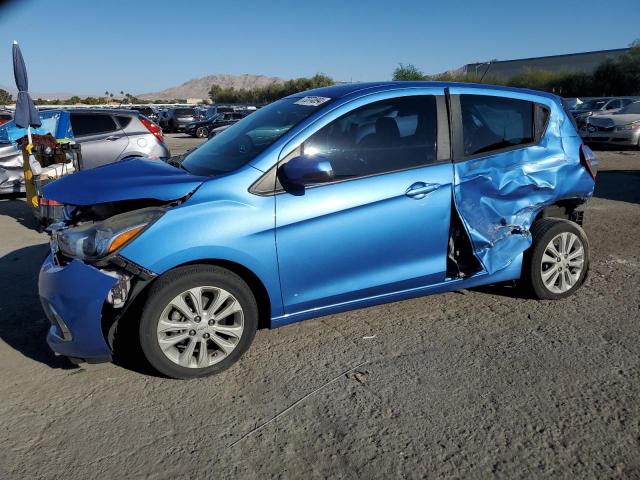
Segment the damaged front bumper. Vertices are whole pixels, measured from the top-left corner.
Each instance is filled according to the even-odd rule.
[[[117,291],[119,280],[112,272],[102,270],[74,259],[65,265],[58,265],[50,254],[45,260],[40,270],[38,286],[42,306],[51,324],[47,337],[47,342],[53,351],[58,354],[94,363],[111,360],[112,351],[105,338],[102,320],[105,302],[113,302],[114,287]]]

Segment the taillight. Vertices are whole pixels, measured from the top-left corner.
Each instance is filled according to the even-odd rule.
[[[10,120],[8,119],[0,119],[0,125],[2,125],[8,122]]]
[[[584,144],[582,144],[580,148],[580,161],[581,163],[592,177],[595,180],[597,173],[598,162],[597,158],[594,153],[589,147]]]
[[[63,204],[55,200],[47,199],[43,197],[39,197],[39,205],[42,206],[63,206]]]
[[[161,142],[164,142],[164,138],[163,136],[162,129],[157,125],[148,119],[142,116],[139,117],[141,122],[147,129],[151,133]]]

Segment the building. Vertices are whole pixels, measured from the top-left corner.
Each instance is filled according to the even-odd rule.
[[[466,74],[474,74],[507,80],[520,74],[529,69],[536,69],[554,72],[575,72],[592,73],[600,64],[609,59],[615,59],[628,51],[628,48],[617,49],[558,55],[510,60],[497,60],[468,64],[462,67],[459,72]]]

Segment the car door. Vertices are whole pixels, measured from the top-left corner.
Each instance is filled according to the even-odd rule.
[[[81,149],[83,169],[88,169],[117,161],[128,144],[128,138],[118,125],[113,117],[107,113],[71,112],[70,117],[75,140],[81,144]]]
[[[566,161],[562,143],[556,135],[545,136],[546,129],[558,131],[561,127],[557,124],[547,126],[552,119],[557,122],[560,115],[558,111],[551,117],[550,110],[559,108],[551,101],[541,105],[540,98],[518,93],[466,87],[451,87],[450,91],[452,124],[452,145],[455,175],[454,198],[456,208],[469,235],[474,253],[486,271],[492,273],[505,268],[531,245],[530,225],[541,206],[561,190],[562,184],[557,180],[572,172],[570,163]]]
[[[284,189],[276,195],[276,237],[283,299],[286,315],[445,281],[447,243],[450,221],[452,170],[449,158],[448,135],[443,90],[428,89],[397,96],[387,93],[344,105],[316,124],[314,133],[305,132],[283,149],[279,168],[297,155],[322,155],[331,162],[336,176],[333,181],[296,191]],[[443,112],[438,122],[438,107]]]

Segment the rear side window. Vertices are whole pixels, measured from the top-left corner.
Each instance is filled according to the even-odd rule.
[[[494,96],[474,95],[460,95],[460,100],[464,149],[464,155],[469,156],[496,151],[511,147],[529,144],[534,142],[534,104],[528,101]]]
[[[106,133],[114,131],[118,129],[118,127],[113,119],[110,115],[82,113],[71,113],[70,118],[74,136],[81,136],[92,135],[102,133]]]
[[[127,127],[131,121],[132,117],[125,115],[117,115],[116,118],[121,128],[123,129]]]
[[[297,155],[323,155],[331,161],[336,178],[343,179],[354,178],[422,166],[436,161],[437,113],[435,96],[407,96],[372,103],[356,109],[335,120],[311,136],[297,149],[287,157],[291,158]]]

